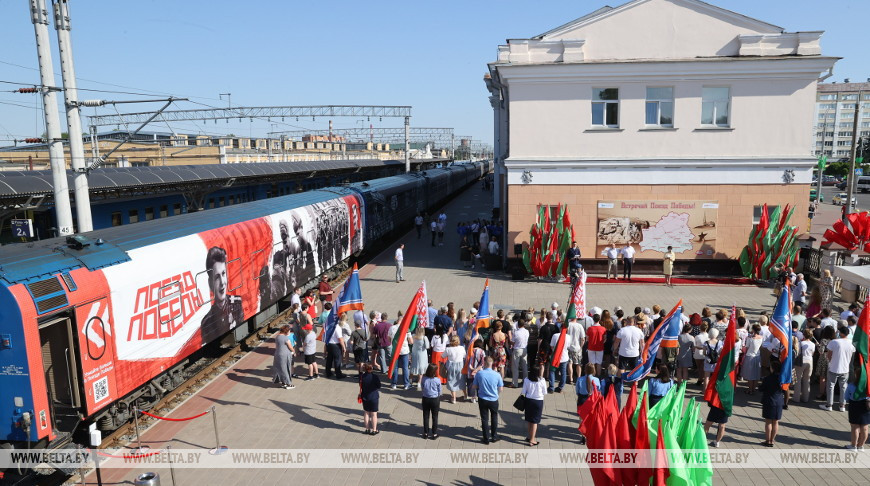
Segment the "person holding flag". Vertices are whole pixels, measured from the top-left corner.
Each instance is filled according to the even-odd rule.
[[[340,318],[345,312],[364,309],[359,280],[358,268],[355,263],[350,276],[346,282],[335,303],[335,308],[328,314],[324,328],[323,341],[326,347],[325,374],[327,378],[332,378],[332,370],[334,366],[336,379],[343,379],[344,375],[341,368],[341,360],[346,351],[346,344],[341,331],[335,332],[339,325]]]
[[[423,326],[428,320],[428,315],[425,280],[417,291],[401,321],[397,321],[389,330],[389,336],[392,350],[391,355],[392,357],[387,375],[391,377],[391,389],[395,390],[397,386],[398,372],[396,368],[397,362],[403,369],[404,389],[410,389],[408,358],[410,351],[410,347],[413,343],[411,336],[418,326]]]
[[[485,282],[484,288],[479,305],[474,306],[478,310],[473,321],[468,324],[471,326],[471,335],[467,346],[465,364],[463,368],[463,373],[471,377],[469,363],[474,354],[473,349],[476,341],[481,340],[481,346],[485,345],[484,339],[481,339],[481,329],[489,328],[491,319],[489,300],[489,279],[487,278]]]
[[[682,300],[680,300],[674,308],[666,315],[652,332],[644,345],[643,351],[634,359],[635,365],[629,368],[626,365],[631,363],[621,362],[621,368],[629,370],[624,372],[622,377],[624,382],[636,382],[642,379],[649,374],[652,368],[659,350],[666,335],[671,333],[674,326],[679,326],[681,320],[682,310]],[[627,326],[620,331],[620,334],[627,329],[634,329],[642,335],[642,332],[634,326]],[[617,333],[617,341],[622,341],[627,335],[622,338]],[[623,356],[621,351],[620,355]]]
[[[736,306],[733,306],[724,339],[716,347],[717,355],[716,364],[705,389],[704,398],[711,407],[704,425],[705,435],[713,423],[718,424],[716,439],[708,444],[713,447],[718,447],[725,434],[725,425],[732,414],[734,394],[737,376],[737,353],[735,346],[737,339],[737,320]]]
[[[851,430],[851,436],[850,449],[863,450],[868,436],[868,425],[870,425],[870,386],[870,312],[868,308],[870,301],[868,299],[861,312],[860,317],[854,331],[853,340],[853,346],[855,350],[852,361],[853,367],[849,384],[846,390],[846,395],[848,399],[848,413]]]

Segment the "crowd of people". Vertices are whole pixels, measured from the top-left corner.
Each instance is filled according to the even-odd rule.
[[[439,308],[428,302],[428,318],[397,347],[398,357],[390,355],[403,316],[400,311],[393,320],[386,312],[357,312],[340,315],[339,328],[326,345],[325,377],[345,378],[344,369],[357,368],[360,387],[359,399],[366,414],[366,433],[377,433],[378,400],[381,387],[422,392],[423,437],[438,438],[438,414],[442,399],[451,403],[461,400],[478,403],[484,444],[498,440],[498,397],[503,386],[523,389],[529,445],[537,445],[535,437],[546,394],[561,393],[572,384],[580,406],[595,388],[605,395],[615,393],[619,404],[625,387],[621,376],[637,366],[646,339],[667,314],[660,306],[635,307],[630,314],[618,306],[612,310],[591,307],[586,317],[567,321],[558,303],[539,310],[498,310],[487,325],[476,332],[479,301],[467,311],[451,302]],[[799,276],[786,273],[785,278],[794,280],[793,339],[794,356],[791,388],[784,391],[778,382],[782,346],[769,329],[770,318],[765,311],[751,320],[742,309],[737,309],[735,351],[740,389],[749,397],[761,391],[762,417],[765,421],[765,446],[774,446],[780,418],[790,404],[809,402],[816,383],[822,409],[836,410],[847,411],[852,430],[851,449],[863,450],[870,418],[870,400],[851,401],[857,375],[852,368],[855,349],[851,342],[859,316],[856,304],[834,317],[830,306],[804,311]],[[660,347],[654,375],[648,378],[650,407],[681,381],[704,390],[722,351],[731,311],[704,308],[698,313],[682,312],[683,327],[677,342]],[[289,325],[283,327],[276,341],[276,383],[291,388],[292,353],[303,356],[308,369],[307,381],[320,377],[316,356],[317,329],[324,326],[332,305],[327,301],[316,319],[309,314],[310,304],[294,302]],[[717,425],[716,436],[709,444],[716,448],[724,437],[728,416],[720,409],[711,407],[704,429]],[[566,326],[566,343],[555,367],[553,356],[562,326]],[[396,359],[393,374],[381,380]]]

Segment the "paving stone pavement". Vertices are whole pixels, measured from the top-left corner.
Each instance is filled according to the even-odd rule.
[[[261,448],[292,449],[404,450],[437,449],[524,452],[530,449],[522,440],[526,431],[522,416],[511,407],[520,390],[505,388],[500,402],[503,440],[487,447],[477,442],[480,436],[477,404],[441,401],[439,440],[421,440],[420,392],[382,390],[379,417],[381,433],[373,437],[362,434],[362,411],[356,400],[358,385],[355,379],[300,381],[292,391],[274,387],[272,380],[272,339],[256,348],[169,415],[183,418],[214,406],[218,411],[221,441],[233,450]],[[397,310],[405,311],[421,280],[426,280],[429,297],[439,306],[451,301],[466,309],[480,297],[485,277],[491,278],[491,303],[495,309],[539,308],[567,301],[568,285],[548,282],[513,281],[501,273],[463,270],[458,259],[458,235],[448,231],[444,246],[430,247],[427,234],[419,241],[413,231],[400,240],[405,243],[405,282],[396,283],[390,248],[361,270],[361,285],[366,308],[387,311],[393,319]],[[495,466],[475,469],[433,468],[429,469],[337,468],[307,469],[290,466],[279,469],[177,469],[177,485],[200,484],[331,484],[354,485],[414,484],[592,484],[590,472],[567,468],[511,468]],[[602,284],[588,286],[589,304],[605,308],[661,305],[668,309],[681,298],[688,312],[699,312],[702,307],[725,308],[734,303],[745,309],[753,322],[761,310],[771,311],[775,300],[771,289],[753,286],[698,285],[669,288],[662,285]],[[778,439],[778,449],[824,448],[842,450],[850,435],[845,413],[820,411],[815,400],[805,404],[794,404],[784,414]],[[716,484],[867,484],[870,474],[867,470],[840,468],[771,469],[755,464],[743,469],[715,469]],[[562,394],[547,395],[539,436],[541,450],[583,451],[577,440],[576,396],[570,386]],[[142,435],[143,441],[153,447],[209,449],[215,445],[212,423],[208,418],[184,422],[159,422]],[[720,451],[736,448],[758,448],[764,437],[759,394],[749,398],[740,383],[734,410]],[[456,222],[490,215],[492,194],[474,185],[445,207],[449,227],[455,227]],[[104,484],[129,484],[144,468],[104,470]],[[686,397],[699,397],[700,387],[689,386]],[[169,484],[169,471],[158,469],[164,484]],[[305,375],[299,363],[296,372]],[[88,484],[97,484],[93,474]]]

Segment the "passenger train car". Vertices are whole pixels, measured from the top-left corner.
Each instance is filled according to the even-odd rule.
[[[0,247],[0,447],[56,447],[71,441],[91,424],[108,431],[130,418],[133,405],[145,407],[185,379],[185,367],[206,344],[250,335],[266,314],[274,314],[277,302],[298,287],[313,285],[315,278],[380,240],[410,226],[416,213],[433,209],[492,169],[491,161],[480,161],[338,187],[328,188],[126,226],[108,228],[76,236]]]

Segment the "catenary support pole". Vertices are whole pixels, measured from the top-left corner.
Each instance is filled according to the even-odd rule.
[[[405,117],[404,120],[405,135],[404,152],[405,167],[406,173],[410,173],[410,159],[409,155],[410,147],[410,117]]]
[[[87,171],[84,170],[85,166],[81,119],[79,106],[70,32],[70,20],[67,0],[52,0],[54,8],[55,26],[57,32],[62,78],[64,87],[67,123],[68,129],[71,167],[74,171],[74,192],[78,231],[87,232],[93,230]]]
[[[46,132],[52,178],[57,227],[57,231],[60,236],[72,235],[74,231],[64,155],[60,126],[56,93],[57,89],[54,85],[54,73],[49,44],[48,19],[48,12],[45,6],[45,0],[29,0],[32,22],[34,26],[39,66]]]

